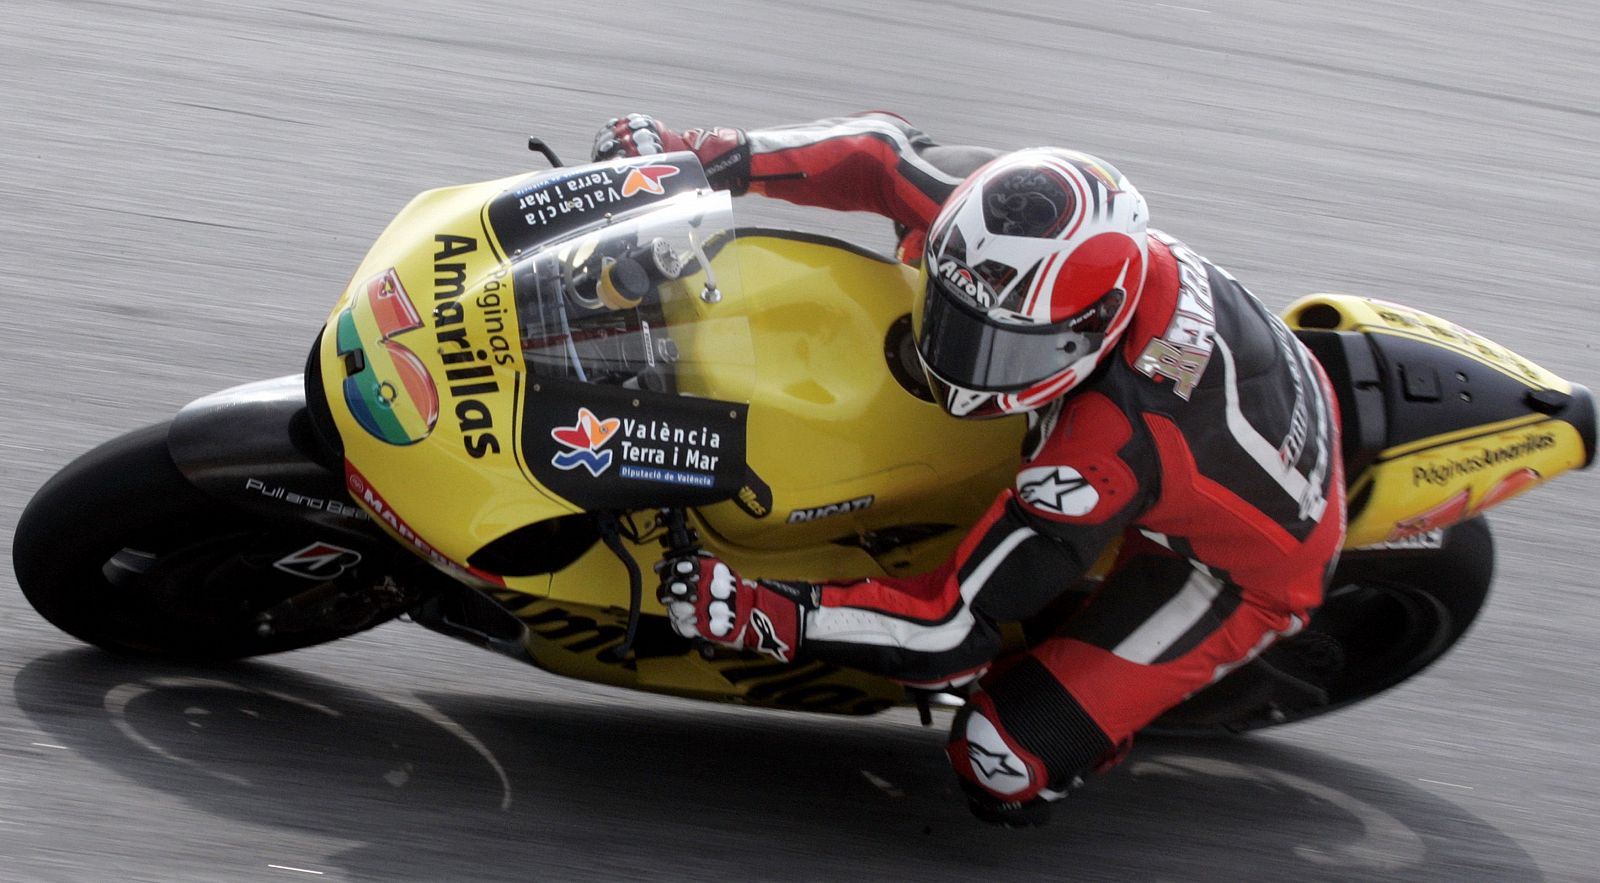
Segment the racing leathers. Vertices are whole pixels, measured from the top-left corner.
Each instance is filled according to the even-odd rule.
[[[947,750],[975,805],[1012,809],[1053,798],[1083,772],[1115,761],[1133,734],[1166,710],[1302,627],[1321,596],[1345,528],[1338,418],[1329,382],[1305,347],[1234,278],[1169,236],[1151,232],[1147,276],[1134,320],[1113,354],[1082,386],[1033,414],[1015,484],[1001,492],[944,565],[927,574],[816,584],[743,579],[712,559],[669,561],[662,594],[679,629],[785,658],[812,658],[872,671],[926,688],[955,687],[982,677],[956,721]],[[962,180],[997,153],[981,148],[941,147],[897,116],[878,113],[763,130],[705,129],[673,133],[642,117],[617,122],[596,148],[694,149],[717,185],[819,207],[873,211],[890,217],[902,232],[901,258],[917,261],[928,224]],[[1075,604],[1059,629],[1021,654],[999,659],[1002,623],[1026,621],[1052,604]],[[1092,565],[1120,537],[1122,546],[1109,576],[1087,597],[1072,594]]]

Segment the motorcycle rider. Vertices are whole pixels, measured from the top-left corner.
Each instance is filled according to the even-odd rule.
[[[816,584],[743,577],[713,557],[684,557],[664,562],[660,595],[677,633],[788,660],[807,658],[869,670],[927,690],[978,684],[955,719],[947,750],[975,814],[991,823],[1036,824],[1081,776],[1119,761],[1137,729],[1302,626],[1320,600],[1346,526],[1338,420],[1332,389],[1310,353],[1240,283],[1171,237],[1147,229],[1146,202],[1124,175],[1094,156],[1050,147],[1013,151],[941,146],[894,114],[874,113],[770,129],[699,128],[676,132],[640,114],[610,121],[596,136],[595,159],[685,150],[697,153],[714,187],[826,208],[878,212],[898,224],[901,259],[920,266],[924,283],[914,310],[918,352],[939,404],[958,418],[1026,414],[1030,426],[1014,488],[1003,490],[944,565],[928,574]],[[1080,605],[1059,630],[1026,652],[997,660],[1001,623],[1023,621],[1063,598]],[[1086,601],[1069,594],[1109,544],[1124,540],[1110,575]]]

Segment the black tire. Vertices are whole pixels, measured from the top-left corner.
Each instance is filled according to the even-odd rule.
[[[277,522],[239,511],[205,495],[182,478],[167,449],[168,423],[126,434],[87,453],[52,477],[34,496],[18,521],[12,553],[18,582],[26,598],[45,619],[74,637],[114,652],[196,660],[223,660],[291,650],[343,637],[367,627],[318,627],[268,635],[257,634],[256,615],[281,601],[316,587],[318,582],[276,570],[272,563],[318,539],[314,527],[294,521]],[[367,562],[339,573],[335,581],[359,580],[372,567]],[[384,558],[384,549],[368,549],[364,561]]]
[[[1340,562],[1322,605],[1303,632],[1275,644],[1257,663],[1248,664],[1163,716],[1151,729],[1166,734],[1211,734],[1249,730],[1310,718],[1368,699],[1413,677],[1443,657],[1467,632],[1487,599],[1493,575],[1493,543],[1487,521],[1481,516],[1448,528],[1439,549],[1353,551]]]

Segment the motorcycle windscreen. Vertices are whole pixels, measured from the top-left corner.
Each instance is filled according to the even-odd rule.
[[[587,510],[705,504],[733,497],[744,483],[748,400],[755,383],[756,361],[734,258],[732,207],[727,193],[698,189],[654,203],[647,211],[624,215],[516,258],[513,267],[513,288],[525,370],[519,446],[529,472],[545,487]]]

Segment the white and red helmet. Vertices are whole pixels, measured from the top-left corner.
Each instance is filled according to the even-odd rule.
[[[1111,351],[1130,323],[1144,283],[1147,264],[1147,209],[1143,197],[1117,169],[1091,155],[1061,149],[1036,148],[1006,154],[979,168],[948,200],[930,226],[924,260],[925,283],[918,311],[917,350],[939,402],[953,415],[970,418],[1034,411],[1082,383]]]

